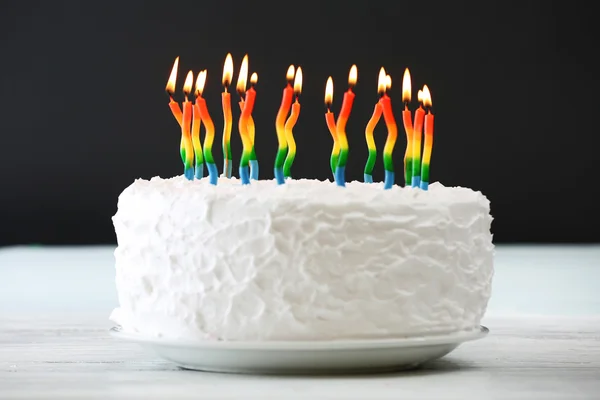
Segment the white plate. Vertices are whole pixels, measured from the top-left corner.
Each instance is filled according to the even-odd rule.
[[[450,334],[413,337],[397,339],[325,341],[292,341],[250,342],[212,341],[188,341],[148,337],[142,335],[124,332],[117,326],[110,330],[111,335],[117,338],[135,342],[155,352],[158,356],[183,368],[196,370],[235,373],[274,374],[361,373],[413,369],[426,362],[442,357],[450,352],[463,342],[482,338],[488,334],[488,328],[482,326],[477,330]]]

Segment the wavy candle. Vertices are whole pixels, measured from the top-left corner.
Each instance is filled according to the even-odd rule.
[[[244,106],[238,123],[238,127],[243,146],[243,150],[239,168],[242,185],[246,185],[250,183],[249,168],[249,162],[252,144],[249,136],[247,127],[249,117],[252,112],[256,93],[254,89],[254,82],[246,92],[246,83],[248,72],[248,57],[246,54],[243,59],[238,78],[237,87],[238,93],[243,100],[244,98]]]
[[[337,165],[339,156],[340,148],[337,138],[336,125],[334,115],[330,110],[332,104],[333,98],[333,83],[331,75],[328,79],[326,84],[325,99],[326,112],[325,117],[327,126],[331,135],[333,139],[333,145],[331,154],[330,159],[330,165],[333,177],[335,180],[335,172]]]
[[[428,190],[429,181],[430,163],[433,143],[434,123],[434,116],[431,112],[432,103],[431,94],[426,84],[423,88],[423,103],[427,111],[427,115],[425,115],[424,127],[425,135],[423,155],[421,171],[421,178],[420,187],[424,190]]]
[[[189,180],[194,180],[194,170],[193,166],[194,158],[194,150],[193,148],[190,130],[190,126],[192,118],[192,102],[188,100],[191,92],[193,81],[193,72],[189,71],[184,84],[184,88],[183,88],[185,100],[183,104],[183,111],[181,129],[183,146],[180,150],[181,157],[184,164],[184,176]]]
[[[275,125],[278,142],[278,151],[276,157],[274,168],[274,173],[276,181],[280,185],[285,183],[285,181],[283,169],[286,156],[287,156],[288,148],[285,132],[285,124],[291,105],[294,93],[292,83],[294,79],[295,71],[294,65],[290,65],[286,73],[287,84],[283,91],[281,104],[277,114]]]
[[[196,102],[195,109],[198,112],[202,122],[206,129],[203,152],[209,174],[209,180],[211,184],[216,185],[218,181],[218,173],[216,165],[213,158],[212,149],[215,133],[214,125],[207,108],[205,99],[202,96],[208,71],[204,70],[199,75],[196,82]]]
[[[386,91],[380,101],[383,111],[384,120],[386,124],[388,133],[383,153],[385,174],[384,183],[384,189],[389,189],[393,186],[395,179],[395,175],[393,163],[393,152],[397,137],[397,126],[392,109],[391,100],[388,93],[391,88],[391,79],[388,74],[386,77]]]
[[[223,175],[228,178],[231,178],[232,174],[232,154],[230,140],[231,140],[232,122],[231,99],[228,90],[230,84],[231,84],[233,73],[233,63],[231,54],[228,53],[224,64],[222,82],[224,90],[222,94],[222,107],[224,119],[224,123],[222,143],[223,155]]]
[[[357,79],[357,69],[356,65],[353,65],[350,70],[348,82],[349,87],[344,96],[341,110],[336,123],[336,129],[337,137],[340,147],[340,154],[335,173],[335,179],[338,186],[345,187],[345,171],[349,150],[346,132],[346,125],[352,109],[353,102],[355,95],[352,90],[356,83]]]
[[[285,159],[284,166],[284,174],[285,178],[291,178],[291,169],[296,153],[296,145],[293,132],[293,129],[298,119],[300,111],[299,95],[301,94],[303,76],[301,67],[298,67],[295,75],[294,84],[294,89],[295,101],[292,107],[290,116],[285,124],[285,134],[288,147],[288,153]]]
[[[412,114],[407,105],[410,103],[412,94],[410,73],[408,68],[406,68],[403,76],[402,93],[402,101],[404,104],[404,109],[402,112],[403,123],[407,139],[407,143],[405,151],[404,162],[404,168],[405,186],[411,185],[412,181],[413,157],[413,135]]]
[[[191,135],[195,158],[195,167],[194,172],[195,179],[199,179],[203,178],[204,174],[204,160],[202,146],[200,138],[200,130],[202,122],[198,106],[198,102],[196,98],[196,104],[193,105],[193,114],[192,120]],[[197,80],[200,79],[200,73],[197,78]]]
[[[169,107],[181,130],[182,124],[182,111],[178,102],[176,102],[173,98],[177,76],[179,60],[179,57],[176,57],[165,89],[170,98]],[[180,154],[185,154],[185,145],[183,135],[180,141]]]
[[[425,112],[422,106],[422,91],[419,89],[418,94],[419,108],[415,111],[413,131],[413,139],[412,141],[413,145],[412,154],[413,158],[412,169],[412,176],[411,187],[420,187],[421,165],[421,149],[422,137],[423,123],[425,115]]]
[[[249,162],[250,172],[250,179],[254,180],[258,180],[259,174],[259,167],[257,158],[255,150],[255,123],[251,114],[248,119],[247,129],[252,145]],[[244,101],[240,99],[239,106],[241,111],[243,111]]]
[[[371,118],[368,122],[365,131],[365,135],[369,154],[364,171],[364,182],[369,183],[373,183],[372,172],[376,161],[377,153],[376,145],[374,139],[374,130],[382,115],[382,107],[379,100],[376,104]],[[377,90],[380,97],[385,93],[385,84],[386,76],[384,68],[381,68],[378,79],[378,83]]]

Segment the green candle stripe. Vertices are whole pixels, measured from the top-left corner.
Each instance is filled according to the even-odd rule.
[[[240,167],[248,167],[249,165],[250,156],[251,152],[249,150],[248,152],[244,151],[242,154],[242,156],[240,162]]]
[[[365,174],[372,175],[372,173],[374,166],[376,162],[377,153],[376,149],[369,149],[369,152],[368,159],[365,166],[364,173]]]
[[[412,181],[412,174],[413,158],[411,157],[406,157],[405,160],[404,168],[405,174],[405,185],[411,185]]]
[[[288,152],[287,156],[285,159],[283,169],[284,167],[284,176],[287,177],[291,177],[291,168],[293,164],[295,158],[296,152]]]
[[[420,173],[421,161],[420,157],[416,157],[412,159],[412,175],[415,176],[420,176]]]
[[[279,148],[276,156],[275,165],[276,168],[283,168],[285,160],[287,156],[288,148],[286,145],[285,147],[283,147]]]
[[[385,152],[383,156],[384,162],[384,169],[387,171],[394,172],[394,168],[393,163],[392,154],[386,153]]]
[[[338,167],[345,167],[347,162],[348,156],[348,149],[341,149],[338,161]]]
[[[335,176],[335,171],[336,169],[338,164],[339,154],[338,152],[332,152],[331,155],[330,160],[330,164],[333,175]]]
[[[250,160],[257,160],[256,151],[255,153],[255,148],[253,145],[250,153]]]
[[[213,160],[212,150],[210,149],[205,148],[204,151],[204,157],[207,163],[215,164],[214,163],[214,158]]]
[[[422,164],[421,176],[421,180],[425,182],[429,182],[430,166],[429,164]]]

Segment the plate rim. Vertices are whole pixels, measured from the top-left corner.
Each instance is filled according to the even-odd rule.
[[[479,339],[487,336],[490,332],[488,328],[482,325],[475,329],[444,334],[439,334],[412,336],[401,338],[328,340],[316,341],[222,341],[179,339],[152,337],[130,332],[124,332],[118,324],[109,330],[109,334],[116,338],[141,344],[147,344],[172,347],[187,348],[194,348],[206,350],[272,350],[277,351],[324,350],[375,349],[456,344]]]

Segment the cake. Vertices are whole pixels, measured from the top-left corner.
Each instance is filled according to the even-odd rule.
[[[328,181],[298,179],[279,186],[272,180],[252,181],[252,185],[241,185],[237,179],[220,178],[216,187],[206,179],[190,181],[181,176],[168,179],[137,180],[121,193],[113,220],[118,244],[115,254],[117,291],[120,305],[110,316],[123,331],[173,339],[240,341],[309,341],[400,338],[477,330],[490,297],[493,272],[493,250],[489,201],[482,193],[466,188],[431,184],[428,190],[396,186],[384,191],[382,183],[348,182],[343,189]]]

